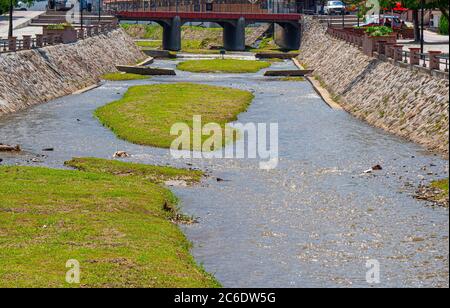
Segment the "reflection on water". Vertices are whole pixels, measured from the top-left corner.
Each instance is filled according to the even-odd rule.
[[[0,119],[0,142],[22,145],[27,153],[19,155],[0,154],[6,164],[40,165],[63,168],[63,162],[75,156],[92,156],[108,158],[117,150],[124,150],[134,155],[126,161],[172,165],[186,167],[187,161],[171,159],[167,150],[134,145],[118,139],[107,129],[102,127],[92,115],[96,108],[121,97],[130,85],[185,81],[232,87],[253,91],[256,98],[250,109],[239,117],[239,122],[279,122],[280,163],[277,169],[268,171],[258,169],[258,160],[209,159],[189,161],[195,166],[211,172],[211,177],[198,187],[175,189],[186,213],[199,217],[200,224],[181,227],[194,244],[193,255],[227,287],[316,287],[349,286],[367,287],[365,263],[369,259],[377,259],[381,265],[381,287],[448,286],[448,210],[428,207],[426,203],[413,199],[408,184],[416,185],[422,181],[448,176],[448,162],[434,155],[424,153],[420,147],[371,127],[344,112],[329,109],[306,82],[283,82],[262,77],[262,73],[241,75],[221,74],[204,75],[178,72],[178,77],[156,77],[148,81],[109,83],[82,95],[65,97]],[[361,174],[375,164],[383,165],[383,170],[373,174]],[[159,66],[173,68],[177,61],[158,61]],[[287,62],[273,64],[279,69],[290,68],[291,64]],[[48,147],[56,148],[54,152],[41,152]],[[227,181],[217,182],[217,176]]]

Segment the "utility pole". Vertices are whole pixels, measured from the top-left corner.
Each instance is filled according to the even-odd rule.
[[[98,0],[98,25],[100,25],[101,21],[102,4],[102,0]]]
[[[8,35],[9,37],[13,37],[13,17],[14,5],[13,0],[10,0],[9,15],[9,28]]]
[[[84,18],[83,14],[84,6],[83,4],[85,0],[79,0],[80,2],[80,17],[81,31],[83,34],[84,37],[84,25],[83,27],[84,22]]]
[[[421,46],[421,52],[423,55],[424,51],[424,23],[425,5],[425,0],[421,0],[421,36],[421,42],[420,40]]]

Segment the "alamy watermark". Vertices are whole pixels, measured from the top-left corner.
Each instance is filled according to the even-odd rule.
[[[202,123],[202,117],[199,115],[194,115],[192,122],[192,128],[186,123],[181,122],[173,124],[169,133],[173,136],[177,136],[173,141],[170,148],[171,156],[175,158],[216,158],[259,159],[259,167],[266,170],[275,169],[278,165],[279,159],[278,150],[279,152],[278,134],[279,128],[277,123],[230,123],[225,125],[221,125],[217,123]]]
[[[74,259],[71,259],[66,262],[66,268],[70,269],[66,272],[66,275],[65,279],[67,283],[72,284],[80,284],[81,272],[80,264],[79,261]]]
[[[375,259],[371,259],[366,262],[366,267],[368,270],[366,273],[366,282],[371,285],[376,284],[380,284],[381,282],[381,277],[380,262]]]

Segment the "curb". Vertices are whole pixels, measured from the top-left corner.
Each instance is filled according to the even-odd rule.
[[[342,106],[332,98],[332,97],[328,90],[322,87],[319,82],[312,77],[308,76],[304,76],[310,83],[313,87],[316,92],[325,102],[329,107],[335,110],[343,110]],[[296,66],[300,69],[304,69],[302,65],[300,63],[296,58],[292,58],[292,60]]]

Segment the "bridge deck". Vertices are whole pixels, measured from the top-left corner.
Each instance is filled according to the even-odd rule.
[[[302,14],[295,14],[287,13],[289,14],[256,13],[233,13],[211,12],[175,12],[129,11],[119,11],[114,13],[115,16],[120,19],[141,20],[158,20],[171,19],[178,15],[182,20],[193,21],[209,21],[236,20],[242,17],[247,21],[256,22],[287,22],[300,21]]]

